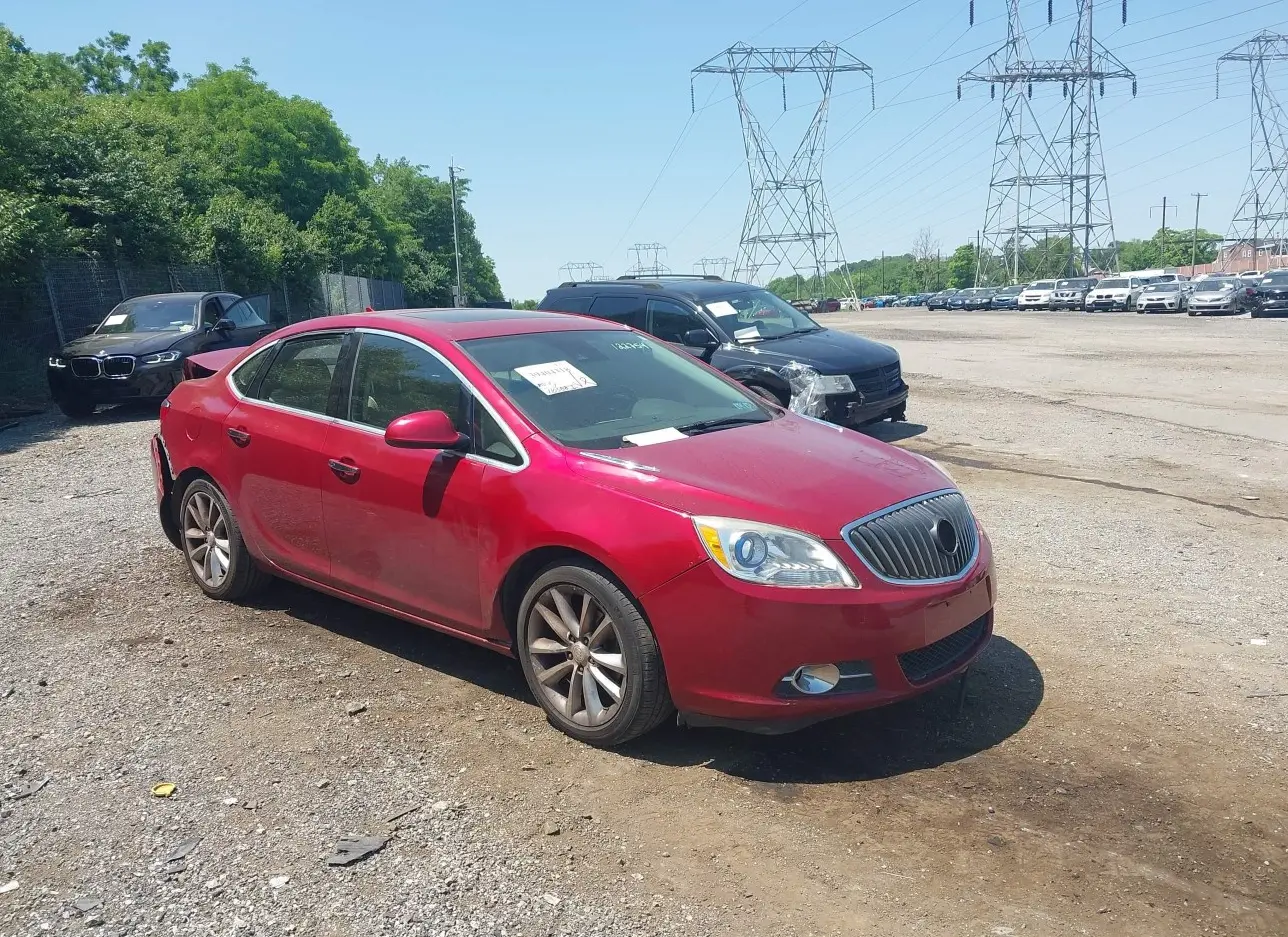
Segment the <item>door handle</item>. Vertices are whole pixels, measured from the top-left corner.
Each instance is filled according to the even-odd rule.
[[[249,433],[244,430],[237,428],[230,427],[226,429],[227,436],[239,447],[244,447],[249,444],[251,437]]]
[[[332,459],[328,460],[328,467],[342,480],[349,482],[356,481],[360,475],[360,470],[357,466],[347,462],[336,459]]]

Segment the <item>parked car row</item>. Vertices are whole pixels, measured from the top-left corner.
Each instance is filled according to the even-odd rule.
[[[1193,316],[1215,314],[1249,314],[1253,317],[1288,316],[1288,270],[1273,270],[1265,274],[1253,271],[1240,274],[1210,273],[1191,280],[1174,272],[1151,271],[1107,276],[1103,278],[1074,278],[1036,281],[1026,285],[941,290],[925,298],[925,306],[932,310],[973,310],[988,309],[1118,311],[1155,312],[1187,312]]]

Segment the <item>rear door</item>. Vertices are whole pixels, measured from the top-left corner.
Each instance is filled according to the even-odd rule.
[[[240,401],[224,422],[221,444],[228,449],[229,476],[225,482],[245,535],[255,543],[263,556],[280,569],[320,582],[328,582],[330,569],[322,517],[321,482],[326,463],[323,448],[341,386],[348,389],[343,353],[349,334],[341,330],[309,333],[280,343],[265,364],[255,364],[263,355],[249,359],[245,377],[240,367],[231,377]]]
[[[631,292],[629,293],[607,294],[597,296],[591,305],[589,312],[592,316],[626,325],[643,331],[646,327],[645,299],[642,293]]]

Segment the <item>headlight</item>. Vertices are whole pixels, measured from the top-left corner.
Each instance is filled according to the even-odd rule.
[[[51,356],[48,360],[48,365],[50,368],[61,369],[67,367],[67,363],[62,357],[56,356]]]
[[[834,553],[818,539],[806,533],[753,522],[725,518],[695,516],[693,520],[698,536],[710,557],[732,576],[745,581],[775,586],[817,588],[859,588],[859,584],[850,571]]]
[[[166,363],[174,362],[180,359],[182,355],[181,351],[171,350],[148,355],[141,358],[141,363],[146,365]]]
[[[855,391],[855,387],[851,378],[847,375],[819,375],[818,382],[818,391],[824,394],[838,394],[851,393]]]

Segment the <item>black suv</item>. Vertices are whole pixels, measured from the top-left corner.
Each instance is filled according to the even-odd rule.
[[[201,293],[192,292],[138,296],[123,301],[84,336],[70,341],[48,360],[47,374],[51,395],[58,406],[70,419],[88,417],[99,404],[163,400],[182,378],[184,359],[191,354],[252,344],[274,329],[269,323],[269,297],[265,295],[243,298],[227,292]]]
[[[607,281],[566,282],[548,292],[539,309],[589,315],[625,324],[675,345],[715,367],[760,394],[787,407],[792,401],[792,389],[784,369],[795,362],[818,371],[825,410],[821,415],[829,421],[850,427],[883,419],[905,420],[908,389],[902,378],[899,354],[892,348],[847,332],[825,328],[784,300],[762,288],[709,275],[646,278],[629,276]]]

